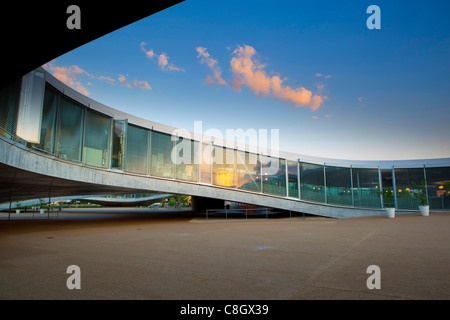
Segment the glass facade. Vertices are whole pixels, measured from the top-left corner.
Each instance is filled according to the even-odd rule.
[[[212,147],[210,144],[202,143],[201,163],[200,168],[201,166],[201,174],[200,181],[203,183],[211,184],[212,175],[211,174],[211,167]]]
[[[298,162],[296,161],[289,161],[288,159],[287,163],[288,171],[288,196],[291,197],[295,198],[299,198],[299,194],[298,171]]]
[[[353,194],[354,206],[358,207],[379,208],[381,207],[381,200],[379,192],[379,173],[377,169],[352,168]]]
[[[47,86],[45,91],[43,104],[42,117],[40,137],[40,141],[35,147],[48,152],[53,153],[54,151],[55,131],[57,108],[58,106],[59,96],[58,92],[49,86]]]
[[[21,138],[31,143],[39,143],[41,130],[42,108],[43,104],[44,88],[45,85],[44,74],[40,72],[33,71],[23,77],[22,80],[19,107],[17,117],[16,135]]]
[[[175,148],[176,179],[191,181],[195,181],[195,182],[199,180],[199,167],[198,162],[199,142],[179,137],[176,143]]]
[[[213,184],[215,185],[229,187],[236,187],[235,159],[235,150],[219,146],[213,146],[212,159],[212,166]]]
[[[424,188],[425,186],[424,168],[412,168],[410,169],[395,169],[395,179],[396,191],[397,205],[398,209],[417,209],[420,204],[420,200],[415,196],[421,192],[420,187],[423,182]],[[423,195],[426,197],[426,194]]]
[[[263,193],[268,194],[283,196],[287,196],[286,183],[286,160],[272,157],[264,156],[260,156],[262,168],[262,177]]]
[[[442,167],[440,168],[426,168],[425,170],[426,174],[427,190],[430,208],[431,209],[450,209],[450,167]]]
[[[87,164],[100,167],[109,168],[110,150],[111,120],[111,119],[91,110],[87,110],[86,115],[86,119],[85,134],[83,152],[83,162]]]
[[[352,206],[351,172],[350,168],[325,166],[325,170],[327,197],[327,203],[334,204],[338,204]]]
[[[125,160],[126,140],[127,142],[126,135],[128,125],[127,124],[127,120],[114,120],[113,123],[112,151],[111,162],[111,167],[115,169],[125,169]]]
[[[67,98],[62,97],[59,106],[56,133],[56,142],[55,155],[63,159],[78,161],[81,161],[82,145],[84,122],[84,107]]]
[[[236,162],[237,184],[237,188],[239,189],[257,192],[261,192],[261,164],[259,158],[257,154],[241,151],[236,151]]]
[[[151,163],[150,174],[154,176],[168,178],[174,178],[174,163],[172,160],[172,151],[174,147],[174,143],[170,135],[158,132],[152,131],[151,134]]]
[[[129,124],[127,119],[114,119],[79,103],[45,82],[45,77],[36,73],[17,81],[0,91],[0,129],[2,137],[17,139],[18,133],[33,138],[15,140],[66,160],[80,162],[100,168],[121,170],[158,177],[201,183],[271,195],[321,203],[366,208],[380,208],[394,206],[401,210],[416,210],[420,202],[417,196],[423,188],[431,209],[450,209],[450,167],[431,167],[379,169],[375,168],[326,166],[319,164],[307,163],[266,156],[182,138],[174,138],[169,134]],[[29,122],[34,129],[26,127]]]
[[[325,195],[324,172],[324,167],[321,165],[305,163],[300,163],[300,189],[301,199],[304,200],[319,202],[325,202]]]
[[[0,127],[5,130],[10,134],[14,134],[16,129],[16,125],[18,109],[20,96],[21,84],[21,80],[17,80],[11,84],[0,91]]]
[[[389,170],[381,170],[381,182],[382,190],[381,190],[383,197],[383,207],[395,207],[395,197],[393,181],[392,169],[387,169]]]
[[[130,172],[145,174],[148,174],[148,166],[149,136],[149,130],[128,124],[127,133],[126,156],[126,170]]]

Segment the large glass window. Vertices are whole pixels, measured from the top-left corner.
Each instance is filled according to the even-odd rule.
[[[126,137],[126,133],[128,125],[127,124],[127,120],[113,120],[113,132],[111,167],[115,169],[119,169],[121,170],[125,168],[125,163]]]
[[[450,209],[450,167],[442,167],[438,168],[426,168],[426,178],[428,189],[428,193],[430,209]]]
[[[22,82],[18,114],[17,120],[16,135],[29,142],[34,143],[40,143],[42,111],[45,84],[44,75],[42,72],[33,71],[22,77]]]
[[[111,119],[93,111],[87,109],[86,118],[86,122],[84,139],[83,162],[90,165],[101,167],[109,167],[110,134],[111,132]]]
[[[176,179],[186,180],[191,181],[198,181],[199,169],[198,160],[198,151],[199,142],[179,137],[177,142],[175,146],[175,151],[176,175]]]
[[[241,151],[236,151],[237,186],[239,189],[252,191],[259,192],[261,191],[261,165],[257,154]]]
[[[383,206],[386,207],[395,207],[394,189],[392,171],[391,169],[388,170],[381,170],[382,189],[383,199]]]
[[[351,182],[351,177],[350,168],[325,166],[325,170],[327,195],[327,203],[334,204],[348,205],[352,205]]]
[[[395,181],[396,189],[397,205],[398,209],[417,209],[420,204],[420,200],[415,196],[421,192],[420,187],[423,181],[425,187],[424,176],[424,168],[415,168],[413,169],[395,169]]]
[[[381,201],[379,191],[379,176],[378,169],[352,168],[353,190],[354,206],[358,207],[381,208]]]
[[[262,167],[262,175],[263,193],[283,196],[287,196],[286,189],[286,163],[285,159],[281,159],[272,157],[264,156],[260,156]]]
[[[202,144],[201,165],[201,182],[211,184],[211,162],[212,146],[213,145],[204,143]]]
[[[324,169],[322,165],[311,164],[305,163],[300,163],[300,192],[302,200],[306,200],[320,202],[325,202],[324,172]]]
[[[20,95],[21,83],[20,79],[7,86],[0,91],[0,127],[7,131],[10,134],[15,134],[17,117]]]
[[[213,178],[213,184],[221,186],[232,187],[236,187],[235,162],[235,150],[226,148],[219,146],[213,146],[213,152],[212,156],[213,162],[212,170]]]
[[[128,125],[127,131],[126,158],[126,169],[130,172],[148,174],[148,168],[149,134],[149,130],[132,125]]]
[[[152,131],[151,136],[151,175],[161,177],[170,178],[174,178],[174,163],[172,160],[172,151],[174,147],[174,143],[172,140],[171,135]]]
[[[299,198],[299,191],[298,184],[299,186],[298,179],[298,162],[296,161],[289,161],[288,159],[287,163],[288,169],[288,196],[290,197]]]
[[[48,85],[47,85],[45,89],[44,100],[43,104],[42,117],[40,137],[40,142],[34,146],[40,149],[52,153],[54,152],[54,148],[55,130],[57,109],[59,96],[59,93]]]
[[[68,99],[63,97],[60,104],[58,112],[57,131],[57,138],[55,154],[60,158],[78,161],[81,161],[82,141],[84,117],[84,107],[83,107]]]

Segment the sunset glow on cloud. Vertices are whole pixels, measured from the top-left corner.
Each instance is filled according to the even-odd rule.
[[[56,66],[55,62],[51,61],[41,66],[54,75],[58,80],[84,95],[88,96],[91,94],[87,89],[81,82],[77,77],[81,75],[85,76],[91,81],[86,84],[91,85],[93,80],[103,81],[111,85],[119,84],[130,89],[134,87],[145,90],[150,90],[152,89],[148,82],[144,80],[134,80],[130,83],[128,80],[123,74],[119,74],[116,83],[116,79],[106,76],[96,76],[86,71],[75,65],[68,67],[64,67]]]
[[[60,67],[55,65],[53,61],[51,61],[44,65],[43,67],[50,71],[56,78],[65,84],[71,87],[82,94],[89,96],[90,92],[80,83],[82,82],[77,81],[77,75],[83,74],[89,76],[87,72],[75,65],[68,67]]]
[[[161,70],[172,71],[185,71],[183,68],[177,67],[172,63],[169,63],[169,56],[164,52],[158,55],[153,51],[153,49],[148,50],[144,47],[147,45],[145,42],[141,42],[140,45],[141,49],[145,54],[148,59],[152,59],[156,56],[157,56],[158,64]]]
[[[218,64],[217,60],[212,58],[209,53],[208,53],[206,48],[201,47],[197,47],[196,50],[198,53],[198,57],[203,65],[205,62],[213,73],[213,77],[209,76],[208,74],[205,81],[209,84],[225,85],[226,81],[221,77],[222,73],[222,71]]]
[[[294,107],[308,107],[313,111],[317,110],[326,98],[319,95],[313,95],[311,91],[303,87],[293,88],[289,86],[283,86],[284,81],[278,76],[269,77],[264,70],[266,66],[260,63],[255,57],[257,53],[253,47],[246,45],[237,48],[233,53],[234,56],[230,62],[233,74],[233,79],[230,86],[236,91],[240,91],[242,85],[246,85],[256,94],[263,97],[271,95],[283,101],[292,103]]]

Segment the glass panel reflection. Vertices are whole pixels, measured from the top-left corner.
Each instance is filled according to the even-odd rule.
[[[0,91],[0,127],[4,129],[11,134],[15,134],[16,128],[16,123],[19,103],[20,95],[21,83],[21,79],[15,81]]]
[[[428,193],[430,209],[450,209],[450,167],[442,167],[438,168],[426,168],[426,179],[428,187]]]
[[[84,107],[83,107],[68,99],[63,97],[60,104],[58,112],[57,137],[56,149],[55,152],[57,156],[63,159],[75,160],[76,161],[81,161],[82,141],[84,117]]]
[[[87,110],[86,117],[86,121],[84,141],[83,158],[84,163],[95,166],[104,167],[109,167],[110,131],[111,133],[111,119],[90,110]]]
[[[300,163],[300,192],[302,200],[307,200],[319,202],[325,202],[324,172],[323,166],[321,165],[304,163]]]
[[[397,203],[398,209],[417,209],[420,204],[420,200],[416,197],[420,192],[420,187],[422,182],[424,183],[424,168],[414,169],[395,169],[395,179],[396,189]]]
[[[350,168],[338,167],[332,167],[326,166],[325,171],[327,191],[327,203],[334,204],[348,205],[350,206],[352,205],[351,182],[351,177]]]
[[[174,178],[174,164],[172,160],[172,151],[174,147],[174,143],[172,140],[171,135],[153,131],[151,133],[151,167],[150,169],[151,175],[160,177],[169,178]]]
[[[381,208],[381,201],[379,193],[379,178],[378,169],[374,169],[352,168],[353,188],[354,206],[358,207]]]
[[[42,117],[41,126],[40,139],[40,143],[34,145],[37,148],[52,153],[54,152],[54,144],[55,134],[56,118],[58,102],[59,95],[58,92],[48,85],[47,85],[45,89]]]
[[[236,157],[237,161],[236,165],[237,175],[237,186],[239,189],[258,192],[261,192],[261,165],[257,154],[241,151],[236,151]]]
[[[127,120],[114,120],[113,136],[112,147],[112,160],[111,167],[117,169],[125,169],[125,162],[126,138]]]
[[[22,82],[17,122],[16,135],[29,142],[34,143],[39,143],[41,130],[42,109],[44,92],[45,85],[44,74],[36,71],[33,71],[22,77]]]
[[[201,173],[201,182],[209,184],[213,183],[211,181],[212,176],[211,173],[211,162],[212,146],[209,144],[204,143],[202,144]]]
[[[285,159],[281,159],[267,156],[260,156],[262,167],[262,175],[263,193],[283,196],[287,196],[286,189],[286,163]]]
[[[199,166],[196,160],[198,157],[197,151],[199,142],[194,141],[180,137],[176,143],[175,147],[176,153],[175,152],[176,174],[176,179],[186,180],[191,181],[198,181]]]
[[[289,161],[288,159],[287,163],[288,169],[288,196],[290,197],[299,198],[298,177],[298,162],[296,161]]]
[[[148,173],[148,160],[149,140],[148,136],[149,131],[146,129],[137,127],[132,125],[128,125],[127,132],[126,157],[126,170],[130,172],[146,174]]]
[[[388,169],[390,170],[381,170],[381,182],[382,186],[383,202],[383,207],[395,207],[395,199],[393,195],[394,190],[393,187],[393,183],[392,170]]]
[[[235,160],[235,150],[219,146],[213,146],[213,151],[212,156],[213,162],[212,166],[213,182],[214,185],[230,187],[236,187]]]

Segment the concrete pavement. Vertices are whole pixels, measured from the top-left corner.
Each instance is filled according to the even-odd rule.
[[[450,212],[431,213],[429,217],[421,217],[419,213],[398,215],[393,220],[382,216],[336,220],[327,218],[239,220],[225,221],[220,219],[205,221],[204,216],[187,212],[171,213],[167,212],[117,219],[117,213],[109,219],[73,219],[22,221],[0,221],[0,299],[163,299],[214,300],[218,299],[261,300],[337,299],[341,300],[418,299],[450,299]],[[81,290],[69,290],[65,284],[69,275],[65,272],[69,265],[78,265],[81,271]],[[369,276],[366,269],[371,265],[379,265],[381,289],[368,289],[366,283]]]

